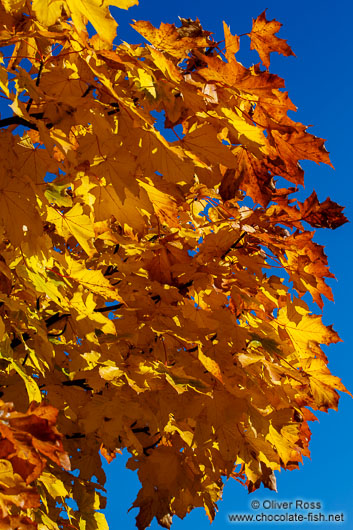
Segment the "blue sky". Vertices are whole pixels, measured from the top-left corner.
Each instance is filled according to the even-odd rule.
[[[345,215],[353,220],[353,208],[351,179],[352,173],[350,161],[353,115],[351,102],[353,77],[351,65],[351,21],[353,14],[353,4],[347,0],[336,1],[302,0],[287,2],[280,0],[257,0],[237,2],[233,0],[179,0],[174,2],[162,0],[140,0],[140,5],[125,12],[114,8],[112,12],[119,22],[118,39],[139,44],[143,40],[129,25],[132,19],[150,20],[156,27],[162,22],[178,23],[178,16],[200,19],[204,28],[214,32],[214,40],[222,40],[222,20],[226,21],[232,32],[242,34],[250,31],[252,21],[267,7],[267,19],[278,19],[283,25],[280,36],[286,39],[297,56],[287,58],[272,54],[270,71],[283,77],[292,100],[297,107],[296,120],[313,125],[310,132],[325,139],[335,169],[309,162],[302,163],[306,173],[305,196],[315,189],[321,201],[328,197],[346,207]],[[233,513],[256,513],[249,507],[252,500],[274,499],[278,502],[300,500],[321,502],[323,514],[343,513],[345,522],[322,525],[326,528],[339,526],[348,529],[353,528],[353,460],[350,455],[353,411],[353,399],[346,395],[342,395],[338,412],[318,413],[319,422],[312,424],[311,461],[307,458],[299,471],[277,473],[278,494],[262,488],[250,495],[237,482],[230,480],[226,483],[222,502],[218,504],[219,511],[211,529],[246,528],[263,526],[268,529],[310,529],[316,524],[294,523],[290,524],[230,523],[227,515]],[[352,249],[352,224],[347,224],[335,231],[323,230],[317,233],[315,241],[325,245],[331,268],[337,279],[329,281],[334,293],[336,303],[326,302],[322,319],[327,324],[332,324],[344,341],[327,349],[330,370],[353,392],[352,328],[351,305],[353,298],[351,275],[353,254]],[[126,458],[125,454],[106,466],[108,503],[106,515],[111,530],[122,528],[126,530],[134,529],[137,510],[127,513],[139,490],[139,482],[135,473],[124,469]],[[174,517],[173,530],[208,529],[210,525],[204,511],[198,508],[182,521]],[[246,66],[259,61],[257,54],[249,51],[249,38],[242,37],[239,58]],[[261,509],[257,510],[272,514],[285,512]],[[160,528],[154,521],[150,529]]]
[[[226,21],[233,33],[243,34],[250,31],[252,22],[267,6],[267,19],[278,19],[283,25],[279,36],[286,39],[297,56],[286,58],[272,53],[270,71],[283,77],[292,100],[298,108],[295,119],[308,125],[313,124],[310,132],[325,139],[335,169],[310,162],[304,162],[306,184],[304,193],[307,197],[314,188],[320,199],[325,200],[327,196],[345,207],[346,216],[353,220],[352,173],[350,161],[353,114],[351,105],[353,76],[351,66],[350,20],[353,14],[353,4],[347,0],[336,1],[302,0],[287,2],[280,0],[253,0],[249,2],[198,0],[180,0],[172,2],[140,0],[140,5],[132,8],[126,12],[113,8],[112,12],[119,22],[118,38],[138,44],[144,40],[128,25],[132,19],[150,21],[158,27],[161,21],[178,24],[178,17],[199,18],[204,28],[214,32],[215,40],[222,40],[222,20]],[[348,395],[342,395],[338,412],[318,413],[319,422],[312,423],[311,460],[306,459],[300,470],[277,473],[277,493],[262,489],[250,495],[238,483],[231,479],[226,483],[222,500],[218,505],[219,510],[212,527],[202,509],[195,510],[182,521],[174,517],[172,529],[177,530],[201,529],[251,528],[312,529],[315,523],[230,523],[227,515],[231,513],[257,513],[249,507],[252,500],[297,501],[320,501],[322,508],[313,512],[344,514],[344,522],[318,523],[326,528],[353,528],[353,461],[350,454],[351,448],[353,401]],[[353,254],[352,249],[352,224],[347,224],[334,231],[324,230],[318,231],[315,240],[325,246],[331,268],[337,279],[330,281],[336,303],[326,302],[323,314],[324,323],[333,325],[345,342],[328,347],[329,367],[353,393],[352,327],[351,304],[353,297],[351,275]],[[106,515],[111,529],[134,529],[136,510],[126,512],[134,500],[140,484],[134,472],[125,470],[126,454],[105,467],[107,474],[108,505]],[[246,66],[259,61],[257,54],[249,50],[249,38],[242,37],[239,58]],[[279,514],[286,512],[260,508],[258,512]],[[154,521],[150,529],[160,528]]]

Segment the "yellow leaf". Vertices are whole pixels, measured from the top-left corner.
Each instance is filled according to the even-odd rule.
[[[1,316],[0,318],[0,341],[2,341],[4,336],[5,331],[6,329],[5,330],[5,325],[3,320]]]
[[[198,357],[200,361],[206,369],[207,370],[222,383],[223,383],[222,377],[222,373],[219,365],[215,360],[207,356],[203,353],[201,348],[199,346]]]
[[[0,55],[0,87],[7,97],[10,98],[10,95],[8,87],[8,74],[6,68],[4,68],[3,63],[2,55]]]
[[[183,79],[182,76],[177,67],[172,61],[161,52],[153,47],[151,46],[147,46],[150,52],[154,62],[157,67],[162,71],[164,75],[168,76],[171,80],[178,83]]]
[[[95,237],[94,226],[89,217],[83,213],[83,208],[78,202],[68,212],[62,213],[49,205],[47,208],[47,221],[55,224],[58,234],[62,236],[66,241],[70,236],[74,236],[79,243],[89,256],[93,256],[95,254],[96,250],[93,244],[93,238]]]
[[[108,381],[111,381],[122,376],[124,373],[122,370],[115,366],[100,366],[99,369],[99,373],[102,378]]]
[[[76,326],[78,330],[81,324],[82,333],[86,333],[87,323],[86,318],[87,318],[98,324],[103,333],[111,334],[115,334],[116,329],[113,321],[103,314],[99,312],[95,312],[96,304],[93,299],[93,293],[89,292],[87,296],[83,296],[82,290],[77,290],[70,301],[70,306],[77,311],[77,319]]]
[[[206,161],[210,164],[219,164],[221,163],[229,167],[236,167],[236,160],[230,149],[223,145],[219,139],[218,141],[216,130],[210,125],[204,125],[197,128],[186,134],[182,140],[183,147],[191,152],[196,154],[202,161]]]
[[[109,4],[122,9],[127,9],[138,4],[138,0],[38,0],[33,0],[32,8],[39,22],[46,27],[54,25],[61,16],[63,7],[67,13],[71,14],[73,22],[77,29],[81,32],[85,30],[87,20],[92,24],[101,38],[106,42],[111,43],[116,35],[117,24],[109,12]],[[17,11],[26,5],[23,0],[5,0],[5,6],[7,10],[12,12]]]
[[[64,497],[68,495],[68,492],[64,485],[62,481],[54,475],[48,472],[42,472],[39,479],[44,485],[48,492],[53,498],[60,497]]]
[[[149,198],[152,203],[154,209],[157,216],[158,216],[162,223],[164,223],[171,227],[179,227],[180,224],[177,218],[178,216],[178,211],[176,203],[174,199],[169,195],[163,192],[156,187],[146,183],[138,179],[140,186],[146,190]]]
[[[272,443],[278,454],[283,461],[285,465],[293,458],[296,453],[296,449],[295,445],[294,440],[299,440],[299,436],[292,435],[287,436],[284,429],[279,433],[271,424],[269,427],[269,433],[266,438],[268,440]]]
[[[34,192],[30,184],[25,177],[8,175],[6,169],[0,167],[0,220],[5,228],[9,238],[13,244],[19,245],[29,236],[34,238],[40,236],[42,232],[42,225],[40,217],[36,207],[37,200]]]
[[[83,261],[73,259],[70,254],[66,254],[65,258],[67,265],[67,275],[76,281],[86,289],[105,298],[117,300],[121,302],[122,300],[119,296],[117,290],[102,273],[102,271],[98,269],[94,270],[88,269]]]
[[[122,9],[127,9],[134,5],[138,5],[138,0],[66,0],[65,2],[71,14],[73,22],[77,28],[81,31],[85,29],[85,17],[92,24],[101,38],[111,44],[116,35],[116,30],[117,24],[109,12],[108,6],[112,5]]]
[[[321,317],[317,315],[310,314],[309,311],[298,305],[292,304],[287,307],[281,308],[278,315],[278,318],[274,321],[274,325],[279,327],[279,330],[284,329],[287,333],[296,352],[301,357],[307,357],[311,356],[310,351],[310,342],[313,341],[319,344],[325,344],[336,343],[341,340],[336,332],[332,328],[332,326],[324,326]]]
[[[235,130],[240,142],[248,148],[253,152],[256,152],[262,147],[266,144],[266,139],[260,127],[257,127],[247,120],[240,116],[234,111],[228,108],[223,107],[222,110],[223,114],[228,118],[229,122]]]
[[[324,360],[319,358],[313,358],[307,359],[303,362],[303,369],[310,377],[310,385],[313,396],[318,409],[327,411],[329,407],[337,410],[338,400],[339,402],[339,396],[335,389],[345,392],[351,395],[347,390],[338,377],[331,374]]]
[[[150,202],[145,192],[138,195],[132,193],[129,188],[125,188],[126,200],[121,200],[115,188],[112,184],[107,184],[109,185],[96,187],[92,192],[97,198],[95,211],[97,221],[109,218],[112,215],[123,227],[130,227],[137,232],[142,234],[145,229],[146,225],[145,216],[152,210]]]
[[[35,380],[30,376],[13,360],[10,365],[13,367],[23,380],[25,384],[30,404],[33,401],[39,403],[43,400],[42,399],[41,393]]]
[[[16,485],[15,484],[15,483],[13,475],[13,470],[11,462],[7,460],[1,458],[0,463],[0,485],[6,487],[4,488],[8,488]]]
[[[94,518],[97,530],[109,530],[109,526],[108,525],[104,514],[100,512],[95,512],[93,516]]]
[[[39,511],[39,516],[42,522],[38,524],[38,530],[59,530],[59,526],[49,517],[42,511]]]
[[[154,98],[156,98],[157,94],[152,75],[147,72],[144,68],[138,68],[138,76],[140,87],[140,89],[145,90]]]
[[[61,306],[65,305],[64,299],[58,288],[57,283],[53,279],[48,276],[48,271],[45,267],[35,256],[32,256],[27,259],[27,263],[31,266],[31,270],[28,266],[27,271],[28,277],[38,291],[46,295]]]
[[[25,7],[27,1],[23,0],[2,0],[2,4],[3,4],[6,11],[11,13],[15,13],[21,10]]]
[[[55,23],[61,15],[64,2],[63,0],[33,0],[32,8],[38,20],[42,25],[47,27],[55,24]]]

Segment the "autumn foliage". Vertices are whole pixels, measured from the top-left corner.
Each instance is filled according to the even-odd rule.
[[[263,62],[247,68],[235,59],[241,41],[224,23],[224,41],[218,42],[196,21],[181,19],[180,27],[163,23],[158,29],[143,20],[132,25],[148,43],[113,45],[117,24],[109,14],[108,4],[127,9],[138,0],[32,0],[0,0],[0,95],[7,108],[0,120],[0,339],[1,343],[0,462],[0,529],[76,530],[104,530],[104,477],[100,454],[109,461],[125,447],[131,455],[127,465],[138,473],[142,486],[132,507],[138,508],[137,527],[142,530],[156,517],[162,526],[170,527],[173,515],[182,518],[195,507],[203,507],[212,521],[226,476],[235,478],[252,492],[262,484],[275,490],[274,470],[297,468],[309,451],[311,410],[337,409],[338,391],[346,391],[339,378],[331,375],[321,346],[340,341],[336,332],[311,310],[301,297],[308,292],[321,311],[324,297],[333,300],[326,278],[333,278],[322,247],[314,242],[311,227],[335,229],[346,222],[341,207],[328,199],[320,203],[315,192],[301,203],[295,196],[305,177],[299,161],[304,159],[331,164],[323,140],[307,132],[307,127],[286,115],[296,109],[284,89],[284,80],[268,71],[271,52],[294,55],[287,43],[276,36],[281,24],[260,14],[247,36]],[[86,32],[88,21],[96,32]]]

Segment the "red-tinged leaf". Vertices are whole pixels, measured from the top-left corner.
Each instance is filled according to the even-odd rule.
[[[40,496],[33,482],[40,477],[46,465],[46,456],[66,470],[70,470],[70,461],[62,446],[61,437],[55,426],[58,410],[51,406],[39,405],[31,405],[27,414],[16,412],[12,404],[0,401],[0,431],[1,435],[0,446],[0,508],[3,520],[9,519],[13,525],[17,519],[11,516],[13,505],[25,513],[40,506]],[[22,528],[27,528],[26,523]]]
[[[324,227],[332,229],[335,229],[347,222],[348,222],[347,218],[343,215],[342,211],[345,207],[340,206],[329,198],[328,198],[322,203],[319,202],[315,190],[305,201],[300,208],[302,219],[309,223],[312,227]]]

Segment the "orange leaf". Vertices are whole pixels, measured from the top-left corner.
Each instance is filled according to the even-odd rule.
[[[249,36],[251,40],[251,49],[256,49],[264,65],[268,70],[270,63],[270,58],[269,54],[272,52],[276,52],[286,56],[295,55],[284,39],[279,38],[275,35],[281,28],[282,24],[275,20],[267,21],[266,16],[266,10],[255,19],[253,19],[253,26]]]

